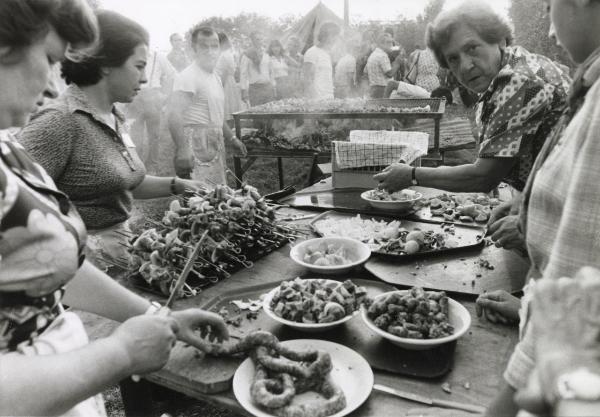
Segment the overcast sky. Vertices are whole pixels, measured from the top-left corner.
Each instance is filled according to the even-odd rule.
[[[286,15],[304,15],[317,4],[319,0],[99,0],[103,8],[115,10],[137,21],[143,25],[150,31],[152,46],[164,50],[169,48],[168,36],[174,32],[184,32],[200,20],[213,16],[234,16],[242,12],[252,12],[276,18]],[[426,0],[350,0],[350,22],[373,20],[391,20],[401,15],[413,18],[423,11]],[[342,18],[344,0],[321,0]],[[506,10],[509,0],[480,0],[488,2],[500,10]],[[447,5],[454,4],[462,0],[447,0]]]

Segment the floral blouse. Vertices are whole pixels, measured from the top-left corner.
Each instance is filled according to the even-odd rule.
[[[502,62],[502,68],[486,92],[481,95],[476,116],[481,144],[479,158],[516,158],[517,162],[504,181],[518,190],[522,191],[538,154],[560,117],[565,108],[570,79],[567,73],[555,63],[543,56],[531,53],[521,47],[506,47]]]
[[[63,286],[72,279],[82,262],[86,236],[85,228],[77,212],[65,195],[56,189],[53,181],[39,164],[34,161],[8,131],[0,131],[0,352],[13,351],[21,344],[31,341],[48,327],[59,314]]]

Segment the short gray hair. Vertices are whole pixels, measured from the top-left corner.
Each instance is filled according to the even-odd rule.
[[[512,44],[514,40],[514,30],[512,25],[507,19],[493,10],[491,6],[480,0],[468,0],[449,10],[444,11],[440,13],[433,23],[429,24],[427,28],[426,39],[427,46],[433,51],[440,66],[447,69],[448,65],[444,56],[443,50],[452,34],[461,24],[465,24],[475,31],[486,42],[490,44],[499,43],[504,40],[507,46]]]

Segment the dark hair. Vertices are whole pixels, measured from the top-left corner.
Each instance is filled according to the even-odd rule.
[[[280,49],[280,53],[282,57],[284,54],[284,49],[280,41],[276,39],[275,39],[271,41],[268,47],[267,52],[269,56],[275,56],[273,51],[273,47],[274,48],[278,46]]]
[[[206,37],[211,37],[215,35],[219,36],[218,35],[213,28],[203,25],[198,25],[193,27],[190,33],[191,45],[194,50],[199,36],[200,35]]]
[[[138,45],[149,45],[149,36],[147,31],[136,22],[124,16],[112,11],[101,10],[96,13],[100,34],[98,46],[84,57],[76,62],[68,59],[62,62],[62,74],[68,84],[73,83],[79,86],[85,86],[97,84],[102,78],[101,68],[106,67],[118,67],[124,64]]]
[[[323,43],[328,41],[338,35],[341,31],[340,27],[336,23],[332,22],[324,22],[320,27],[318,33],[317,38],[319,42]]]
[[[223,50],[231,48],[231,44],[229,39],[225,32],[220,32],[218,33],[219,43],[222,50]]]
[[[172,33],[169,37],[169,41],[172,42],[174,37],[179,36],[181,35],[178,33]]]
[[[81,47],[88,46],[96,40],[98,31],[96,20],[89,5],[84,0],[0,0],[0,45],[15,48],[27,47],[37,40],[45,36],[51,28],[55,29],[59,36],[73,47]]]
[[[471,28],[486,42],[490,44],[500,43],[501,41],[505,41],[507,46],[512,44],[514,37],[513,28],[508,20],[493,10],[491,6],[479,0],[468,0],[454,8],[440,13],[433,23],[428,25],[426,35],[426,42],[428,47],[433,51],[440,66],[447,69],[448,65],[444,56],[443,51],[452,34],[460,25],[465,24]]]
[[[453,104],[453,98],[451,90],[445,87],[439,87],[434,89],[431,93],[430,97],[433,98],[445,98],[448,105],[449,104]]]

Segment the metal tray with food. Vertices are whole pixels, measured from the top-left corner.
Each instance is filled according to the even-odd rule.
[[[359,314],[355,314],[351,319],[336,327],[320,333],[307,332],[287,326],[269,316],[262,307],[262,298],[282,282],[256,285],[224,292],[203,304],[200,307],[220,314],[225,317],[232,339],[240,339],[250,332],[258,329],[272,332],[281,341],[306,338],[320,339],[342,344],[361,354],[373,368],[408,376],[423,378],[437,378],[451,371],[456,343],[450,343],[430,350],[416,351],[403,349],[381,338],[374,337],[373,333],[365,324]],[[366,289],[368,298],[394,290],[393,286],[378,281],[347,277],[356,285]],[[304,278],[321,278],[313,275]],[[228,377],[233,377],[233,369]]]
[[[310,223],[314,232],[321,236],[333,236],[353,238],[368,244],[372,252],[377,255],[398,258],[410,258],[435,254],[453,252],[471,248],[483,247],[486,228],[479,226],[441,223],[427,220],[415,221],[395,218],[389,216],[357,215],[333,211],[328,211],[314,218]]]

